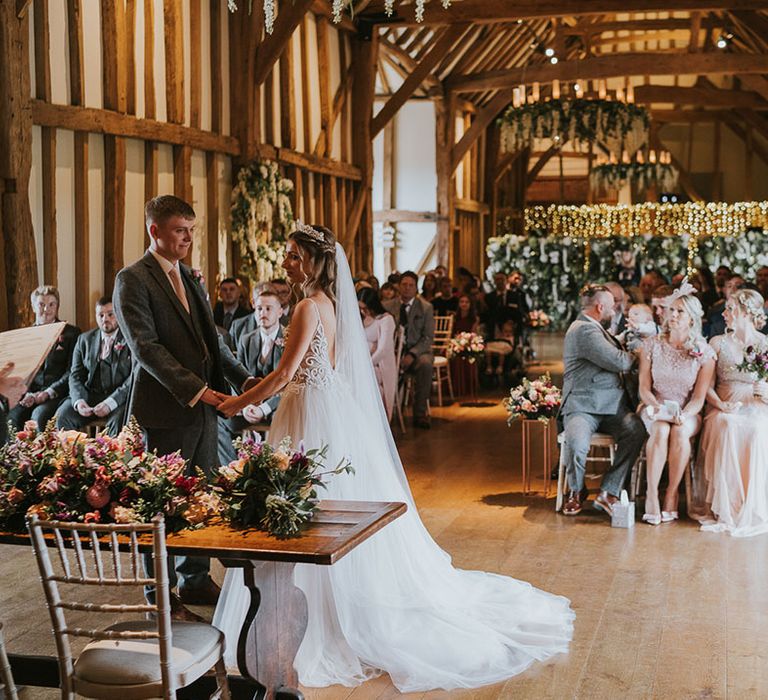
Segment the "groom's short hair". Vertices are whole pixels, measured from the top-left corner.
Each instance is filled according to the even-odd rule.
[[[145,205],[145,216],[146,226],[148,230],[152,223],[159,225],[163,223],[172,217],[177,216],[187,220],[192,220],[197,217],[192,206],[180,198],[173,195],[160,195],[148,201]]]

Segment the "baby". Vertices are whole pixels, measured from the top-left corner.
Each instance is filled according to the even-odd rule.
[[[621,334],[617,335],[617,339],[625,346],[628,351],[633,352],[641,345],[646,338],[656,335],[658,332],[658,327],[654,321],[652,308],[645,304],[633,304],[630,308],[627,315],[627,329]]]

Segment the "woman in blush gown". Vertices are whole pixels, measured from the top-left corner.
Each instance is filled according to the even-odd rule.
[[[715,354],[703,338],[701,331],[702,308],[692,286],[685,282],[680,288],[664,299],[664,315],[663,332],[644,341],[639,357],[639,392],[642,408],[640,414],[649,436],[646,444],[647,486],[644,521],[652,525],[678,520],[678,490],[691,456],[691,441],[701,428],[701,413],[715,366]],[[669,462],[669,481],[662,508],[659,497],[659,485],[664,465]],[[670,420],[661,419],[661,412],[665,402],[677,403],[679,413]]]
[[[371,359],[382,399],[388,419],[392,416],[397,388],[398,378],[398,368],[396,362],[394,341],[396,329],[396,324],[393,316],[385,310],[376,291],[370,288],[363,288],[358,291],[357,296],[366,337],[371,355]]]
[[[706,486],[706,515],[700,518],[703,531],[727,532],[736,537],[746,537],[768,532],[768,385],[765,381],[757,382],[755,375],[735,369],[743,361],[746,348],[751,347],[761,352],[768,352],[768,338],[758,331],[765,325],[764,300],[757,291],[741,290],[733,295],[726,303],[724,314],[728,332],[711,340],[711,345],[718,355],[716,382],[707,395],[709,407],[700,447],[698,470],[703,473]]]
[[[268,436],[275,444],[288,435],[308,448],[328,444],[328,465],[348,456],[356,471],[329,480],[326,496],[333,499],[406,502],[409,511],[330,567],[297,564],[293,580],[306,596],[308,608],[307,630],[294,662],[301,684],[312,687],[340,684],[352,686],[386,672],[402,692],[474,687],[503,680],[568,649],[575,619],[567,599],[534,589],[530,584],[495,574],[454,569],[449,555],[437,546],[419,518],[389,427],[372,367],[350,271],[344,252],[328,228],[299,224],[288,242],[284,266],[291,281],[302,286],[305,298],[296,305],[284,354],[278,368],[250,391],[221,403],[219,409],[230,415],[245,405],[282,391],[282,398]],[[239,570],[228,570],[213,622],[227,635],[228,663],[232,666],[236,639],[250,599]]]

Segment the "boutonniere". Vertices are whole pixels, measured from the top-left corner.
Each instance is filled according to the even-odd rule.
[[[203,286],[205,285],[205,279],[202,271],[196,268],[190,268],[190,274],[192,278],[198,285]]]
[[[119,352],[126,348],[126,342],[124,341],[116,341],[113,346],[113,350],[116,352]]]
[[[285,339],[282,337],[276,337],[274,341],[274,346],[281,348],[285,347]]]

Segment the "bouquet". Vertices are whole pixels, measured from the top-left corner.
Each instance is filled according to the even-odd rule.
[[[26,515],[36,514],[40,519],[92,523],[119,523],[148,522],[158,513],[164,514],[168,531],[175,531],[200,525],[218,509],[216,497],[206,491],[206,481],[202,475],[185,477],[185,461],[176,453],[164,456],[145,450],[141,430],[133,417],[117,438],[102,435],[92,439],[77,431],[54,430],[52,422],[44,431],[38,431],[35,421],[30,421],[0,451],[0,527],[13,531],[24,531]]]
[[[355,472],[348,460],[343,459],[333,469],[323,470],[328,447],[304,451],[302,444],[296,451],[292,449],[290,437],[286,437],[276,448],[250,437],[235,440],[238,459],[220,468],[214,488],[218,493],[222,506],[221,516],[231,524],[242,527],[254,526],[280,537],[298,536],[303,525],[311,519],[317,507],[317,489],[325,487],[322,477]]]
[[[743,361],[734,367],[736,370],[752,374],[756,381],[768,381],[768,350],[760,350],[751,345],[745,348]]]
[[[504,405],[509,415],[507,420],[509,424],[518,419],[535,419],[545,422],[556,415],[561,404],[561,390],[552,383],[549,372],[532,381],[527,378],[523,379],[522,384],[511,389],[509,397],[504,401]]]
[[[529,313],[528,318],[528,325],[534,328],[543,328],[550,325],[551,321],[550,317],[543,311],[539,310],[534,310]]]
[[[474,363],[484,350],[485,346],[484,339],[480,335],[470,332],[462,332],[449,340],[446,351],[446,357],[451,358],[458,357],[466,360],[470,363]]]

